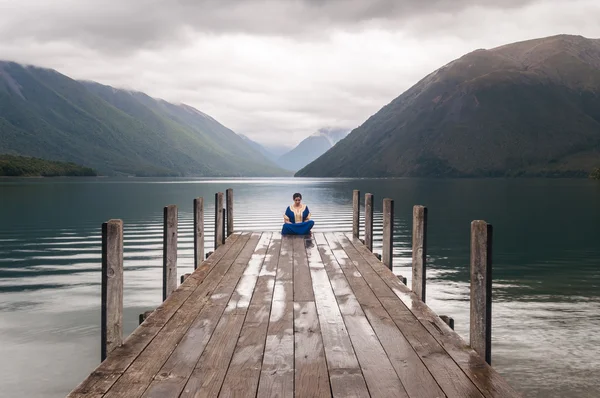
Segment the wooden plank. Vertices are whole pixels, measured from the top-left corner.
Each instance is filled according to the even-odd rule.
[[[170,205],[165,207],[164,206],[163,233],[163,302],[177,287],[177,261],[178,213],[176,205]]]
[[[368,265],[362,257],[347,240],[343,234],[326,234],[327,238],[332,241],[336,240],[343,250],[334,250],[333,252],[339,264],[343,264],[342,269],[347,274],[360,273],[361,279],[348,278],[350,284],[356,293],[359,302],[364,303],[362,307],[370,323],[378,337],[407,392],[412,397],[444,397],[444,393],[405,335],[405,327],[409,327],[409,324],[401,326],[396,324],[382,303],[384,298],[394,297],[390,289]],[[430,352],[421,352],[422,356],[436,358],[443,350],[437,343],[432,346],[423,346],[424,350],[430,348]],[[416,328],[413,333],[428,333],[418,322],[415,317],[411,325]],[[449,356],[445,355],[447,360],[460,372]],[[383,297],[378,297],[374,292],[381,292]]]
[[[121,375],[150,343],[185,302],[197,289],[199,284],[205,282],[208,276],[217,266],[226,254],[231,250],[237,250],[236,242],[240,239],[248,240],[249,236],[243,237],[235,233],[228,241],[227,244],[216,251],[160,306],[137,328],[131,334],[120,347],[119,347],[103,362],[81,383],[69,394],[70,398],[82,396],[94,393],[105,393],[118,379]]]
[[[237,262],[239,250],[231,250],[223,257],[223,266],[216,268],[190,296],[181,307],[166,324],[152,341],[140,354],[107,393],[105,397],[139,397],[147,388],[152,380],[170,356],[174,348],[178,346],[199,313],[209,301],[213,299],[218,287],[223,285],[222,280],[228,278],[230,265],[235,268],[234,258]],[[248,251],[248,246],[254,245],[249,250],[253,250],[257,240],[250,238],[246,235],[237,241],[239,248],[244,247],[241,252]]]
[[[310,270],[317,311],[321,328],[321,332],[332,392],[334,396],[370,397],[369,393],[345,325],[326,271],[317,247],[314,243],[307,248],[307,254]]]
[[[226,197],[226,208],[227,228],[227,232],[226,237],[230,236],[234,231],[234,225],[233,202],[233,189],[229,188],[225,191]]]
[[[412,250],[412,289],[418,297],[420,297],[424,303],[426,299],[426,262],[427,240],[427,208],[423,206],[413,206],[413,213]]]
[[[430,334],[445,350],[471,381],[485,397],[520,397],[521,395],[515,390],[490,366],[472,349],[464,342],[460,336],[447,325],[424,303],[406,286],[396,279],[383,264],[374,259],[361,242],[352,238],[351,234],[344,234],[371,267],[390,288],[396,297],[403,303],[404,307],[394,298],[385,297],[380,300],[397,324],[402,323],[403,319],[399,316],[395,317],[395,312],[402,311],[403,316],[406,308],[425,327]],[[421,334],[422,338],[427,339],[423,344],[430,344],[428,336]],[[410,316],[404,316],[406,320],[412,320]],[[415,347],[415,343],[410,342]]]
[[[242,250],[227,258],[228,263],[232,265],[222,271],[224,275],[214,290],[207,291],[203,296],[197,298],[191,297],[180,312],[190,312],[195,318],[180,341],[172,345],[170,355],[162,364],[158,373],[152,369],[146,369],[145,373],[139,375],[135,381],[139,382],[149,377],[155,377],[143,397],[178,396],[183,390],[199,360],[204,353],[216,332],[215,329],[219,330],[225,309],[233,300],[237,301],[238,297],[233,298],[234,289],[239,282],[247,265],[255,254],[255,249],[261,250],[261,244],[265,243],[260,239],[260,234],[252,234]],[[151,357],[153,361],[162,354],[158,352]],[[134,396],[131,391],[128,396]]]
[[[194,199],[193,207],[194,217],[193,227],[194,233],[194,269],[197,269],[202,262],[204,258],[204,247],[205,243],[204,234],[204,211],[203,198],[199,197]]]
[[[223,210],[224,210],[223,205],[223,192],[215,193],[215,220],[214,241],[214,245],[215,251],[223,242],[223,231],[224,227]]]
[[[365,226],[364,230],[365,230],[364,234],[365,238],[364,239],[366,247],[372,252],[373,246],[373,217],[374,211],[373,207],[374,195],[368,192],[365,196]]]
[[[248,310],[235,350],[219,395],[221,397],[252,397],[256,396],[260,375],[270,312],[278,260],[281,247],[281,235],[276,232],[272,237]]]
[[[359,280],[359,275],[348,275],[343,271],[334,254],[335,250],[327,245],[319,245],[319,251],[326,270],[331,280],[336,279],[332,286],[338,301],[340,310],[366,382],[369,392],[372,396],[393,397],[409,397],[378,338],[361,307],[362,303],[355,294],[359,285],[352,286],[348,279]],[[340,270],[339,274],[336,270]]]
[[[360,220],[360,190],[353,190],[353,209],[352,213],[353,215],[352,231],[354,238],[359,238],[359,234],[360,226],[359,228]]]
[[[293,242],[293,258],[294,300],[295,302],[310,301],[314,301],[314,296],[312,288],[310,273],[307,258],[305,246],[305,239],[301,236],[287,236],[283,239],[291,239]]]
[[[258,390],[257,397],[294,397],[294,347],[293,316],[294,312],[293,308],[292,263],[293,249],[292,240],[284,236],[281,243],[281,249],[279,257],[268,328]]]
[[[107,355],[123,344],[123,337],[123,251],[123,222],[119,219],[114,219],[102,224],[102,261],[101,284],[101,361],[105,360]]]
[[[388,198],[384,198],[383,203],[383,230],[382,245],[383,243],[382,252],[382,262],[391,270],[393,270],[393,236],[394,214],[394,201]]]
[[[492,238],[493,230],[492,225],[480,220],[476,220],[471,223],[471,260],[470,268],[471,272],[470,289],[470,346],[489,364],[491,364],[492,300]]]
[[[321,334],[315,303],[312,301],[294,302],[294,334],[295,348],[294,352],[295,356],[295,397],[324,397],[331,396],[331,392]]]

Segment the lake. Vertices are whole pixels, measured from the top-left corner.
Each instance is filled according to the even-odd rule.
[[[54,179],[0,179],[0,375],[0,396],[64,397],[98,365],[100,358],[100,229],[103,221],[116,217],[124,220],[124,328],[127,335],[138,325],[138,314],[159,306],[162,296],[162,212],[165,205],[176,204],[179,208],[179,275],[193,271],[192,198],[205,197],[206,252],[213,247],[214,193],[234,188],[235,230],[280,230],[284,208],[291,203],[293,192],[301,192],[316,222],[314,231],[351,231],[352,190],[375,194],[375,252],[381,252],[382,198],[389,197],[395,200],[394,272],[410,278],[412,205],[428,206],[428,269],[427,302],[437,313],[454,317],[456,331],[468,342],[470,221],[483,218],[494,226],[493,273],[493,315],[492,366],[527,397],[598,397],[600,391],[600,181],[570,179],[218,179],[58,178]]]

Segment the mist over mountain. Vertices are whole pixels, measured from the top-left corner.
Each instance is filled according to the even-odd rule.
[[[78,82],[53,70],[21,65],[13,62],[0,61],[0,153],[30,156],[51,160],[70,162],[93,168],[106,175],[181,176],[272,176],[289,175],[239,136],[211,117],[188,105],[178,105],[152,98],[144,93],[118,89],[92,82]]]
[[[434,71],[384,107],[323,155],[296,173],[297,176],[356,176],[367,177],[400,176],[472,177],[499,176],[584,176],[600,164],[600,40],[568,35],[560,35],[510,44],[488,50],[478,49]]]
[[[348,134],[350,130],[342,128],[325,127],[320,129],[302,141],[294,148],[288,152],[280,156],[277,160],[277,164],[286,169],[295,171],[300,169],[319,157],[331,148]]]

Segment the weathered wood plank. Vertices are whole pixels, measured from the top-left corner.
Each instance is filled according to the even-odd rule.
[[[374,258],[358,240],[352,238],[351,234],[344,234],[372,268],[390,288],[394,294],[419,321],[436,341],[442,346],[455,362],[485,397],[520,397],[521,395],[515,390],[490,366],[472,349],[464,342],[460,336],[447,325],[424,303],[407,287],[390,274],[389,270]],[[392,317],[397,324],[403,322],[401,317],[395,317],[394,311],[404,311],[396,300],[386,297],[381,300]],[[428,338],[424,334],[422,338]],[[407,316],[406,319],[412,319]],[[429,344],[426,340],[425,344]]]
[[[419,298],[425,303],[426,298],[426,262],[427,240],[427,208],[423,206],[413,206],[413,213],[412,247],[412,289]]]
[[[225,191],[226,199],[226,210],[227,226],[227,230],[226,237],[230,236],[234,231],[234,227],[233,198],[233,189],[229,188]]]
[[[365,224],[364,231],[364,242],[367,248],[372,252],[373,246],[373,221],[374,209],[373,207],[374,195],[368,192],[365,196],[365,215],[364,220]]]
[[[148,388],[149,384],[165,363],[173,351],[174,347],[178,346],[199,313],[210,300],[217,288],[223,285],[222,280],[232,273],[227,272],[234,258],[237,261],[239,251],[231,250],[223,258],[225,266],[217,267],[190,296],[181,307],[164,326],[153,340],[140,354],[107,393],[105,397],[125,397],[132,398],[139,397]],[[257,239],[246,240],[244,236],[238,242],[246,251],[249,245],[252,251],[256,243]]]
[[[290,239],[282,239],[281,248],[273,293],[268,329],[257,396],[262,397],[294,397],[294,358],[293,305],[292,266],[293,246]]]
[[[219,395],[221,397],[252,397],[256,396],[260,375],[270,312],[278,260],[281,247],[281,234],[273,234],[257,281],[240,336]]]
[[[294,316],[295,366],[295,397],[324,397],[331,396],[331,393],[320,328],[315,303],[312,301],[294,302]]]
[[[214,290],[210,289],[201,296],[192,295],[180,310],[186,320],[191,316],[192,320],[191,325],[185,328],[185,333],[179,341],[174,342],[175,349],[168,352],[169,357],[164,359],[159,372],[147,366],[143,373],[133,374],[130,378],[137,377],[136,382],[141,383],[150,375],[154,379],[145,393],[143,397],[176,396],[181,393],[204,352],[222,319],[224,310],[232,300],[232,294],[252,256],[256,254],[255,250],[260,242],[260,234],[252,234],[240,251],[234,252],[224,258],[224,264],[215,273],[224,274],[218,284],[214,284]],[[161,357],[162,351],[149,354],[152,362]],[[129,390],[128,396],[134,397],[133,391]]]
[[[205,243],[204,234],[204,202],[202,196],[194,199],[193,205],[194,209],[194,220],[193,224],[194,236],[194,269],[197,269],[202,262],[204,258],[204,247]]]
[[[309,301],[314,301],[314,295],[311,282],[311,278],[307,258],[305,246],[305,239],[301,236],[288,236],[283,239],[291,239],[293,243],[293,258],[294,300],[296,302]]]
[[[191,294],[197,290],[199,284],[203,283],[207,277],[217,266],[223,257],[231,250],[236,250],[238,238],[247,240],[250,236],[233,235],[226,244],[214,253],[160,306],[126,339],[123,345],[119,347],[103,362],[81,383],[70,393],[68,397],[73,397],[96,393],[105,393],[157,335],[164,326],[181,307]]]
[[[381,302],[382,298],[375,295],[375,291],[383,293],[383,297],[393,297],[389,288],[382,282],[379,277],[366,263],[362,257],[346,239],[342,234],[325,234],[330,243],[341,245],[342,250],[333,250],[333,254],[346,276],[372,327],[379,339],[390,361],[409,396],[414,397],[441,397],[445,396],[441,389],[409,341],[403,335],[404,329],[395,324],[392,318]],[[374,276],[381,282],[380,285],[368,283]],[[420,324],[417,332],[428,333]],[[433,351],[429,354],[433,356],[437,353]],[[360,278],[355,277],[356,273],[360,275]]]
[[[105,360],[107,355],[123,344],[123,337],[123,229],[123,221],[114,219],[102,224],[102,262],[101,285],[101,361]]]
[[[360,190],[353,190],[353,208],[352,215],[353,213],[352,233],[355,238],[359,238],[360,224]]]
[[[382,262],[391,270],[393,270],[393,247],[394,205],[394,201],[388,198],[384,198],[383,203],[383,225],[382,248]]]
[[[164,206],[163,233],[163,302],[177,287],[177,255],[178,225],[178,211],[176,205],[170,205],[165,207]]]
[[[369,304],[360,302],[356,288],[364,289],[369,287],[357,285],[353,286],[347,278],[355,281],[361,278],[359,274],[346,274],[334,254],[337,249],[333,249],[328,245],[321,245],[319,249],[325,268],[330,276],[334,292],[338,300],[340,310],[366,382],[369,392],[372,396],[393,397],[409,397],[406,392],[396,372],[378,338],[361,307]],[[333,243],[328,238],[329,245]],[[333,247],[340,247],[335,243]],[[338,279],[333,283],[334,278]],[[339,274],[336,270],[340,270]]]
[[[491,343],[492,301],[492,238],[493,230],[492,225],[480,220],[476,220],[471,223],[471,262],[470,267],[471,271],[470,286],[470,346],[489,364],[491,364]]]
[[[321,328],[321,332],[329,374],[332,394],[336,396],[370,397],[357,359],[334,293],[317,246],[313,243],[307,249],[307,254],[310,270],[317,311]]]

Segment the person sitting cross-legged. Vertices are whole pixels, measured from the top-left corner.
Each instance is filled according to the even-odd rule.
[[[314,221],[310,219],[311,215],[308,207],[304,204],[302,204],[302,195],[299,193],[294,193],[293,198],[294,202],[292,205],[288,206],[284,214],[284,223],[282,229],[282,235],[308,235],[314,225]]]

